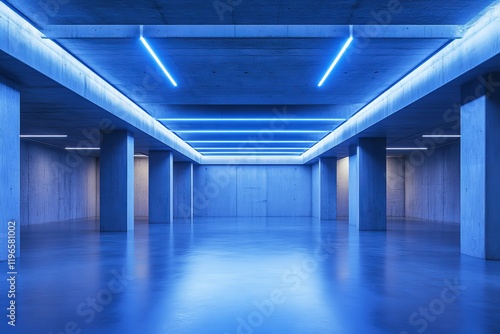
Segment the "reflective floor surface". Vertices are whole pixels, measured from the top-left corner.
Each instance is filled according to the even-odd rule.
[[[387,232],[359,232],[344,221],[321,221],[309,218],[267,218],[244,219],[195,219],[192,224],[180,221],[170,225],[149,225],[144,221],[136,222],[135,231],[130,233],[99,233],[97,221],[74,221],[28,227],[22,230],[22,257],[19,263],[16,301],[17,309],[15,330],[7,325],[7,316],[1,315],[0,333],[94,333],[99,334],[120,333],[231,334],[270,333],[323,334],[342,333],[500,333],[500,262],[481,260],[459,254],[459,225],[408,220],[390,220]],[[7,282],[3,279],[0,285],[2,309],[7,307]]]

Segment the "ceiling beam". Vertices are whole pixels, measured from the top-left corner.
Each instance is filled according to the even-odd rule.
[[[463,75],[490,59],[500,54],[500,3],[497,3],[482,16],[472,23],[462,39],[453,41],[382,94],[302,155],[305,164],[312,161],[328,151],[348,142],[387,118]],[[446,110],[443,110],[442,118],[446,115]]]
[[[157,140],[167,149],[181,154],[191,161],[199,162],[202,156],[190,146],[152,117],[127,97],[53,41],[40,38],[41,33],[6,5],[0,1],[0,50],[25,64],[96,105],[104,111],[102,120],[115,117],[131,125],[128,129],[146,135]]]
[[[348,38],[350,34],[350,25],[344,25],[145,25],[143,29],[143,35],[148,38]],[[463,37],[464,31],[462,26],[454,25],[353,25],[353,38],[396,38],[457,39]],[[141,26],[137,25],[48,25],[43,32],[45,38],[54,39],[92,39],[125,38],[139,38]]]

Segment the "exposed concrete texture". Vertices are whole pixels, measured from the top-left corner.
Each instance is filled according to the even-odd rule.
[[[405,160],[403,157],[399,158],[396,157],[392,158],[387,158],[386,162],[387,164],[387,217],[405,217]]]
[[[175,162],[173,166],[173,209],[174,219],[176,218],[190,221],[193,217],[193,164],[190,162]]]
[[[349,160],[349,223],[358,227],[359,230],[370,231],[386,230],[386,138],[360,138],[357,146],[353,147],[351,153]]]
[[[229,165],[216,165],[210,166],[194,166],[194,196],[193,203],[195,216],[206,217],[233,217],[237,216],[236,204],[237,184],[236,179],[237,167]]]
[[[500,140],[500,94],[495,93],[494,97],[483,96],[462,106],[461,111],[461,195],[461,253],[484,259],[500,260],[500,226],[499,222],[500,214],[500,179],[499,174],[500,156],[498,152],[498,144]]]
[[[312,216],[311,199],[312,195],[311,174],[311,165],[297,166],[215,166],[196,166],[194,174],[194,210],[195,216],[225,216],[256,217],[260,216],[279,217]]]
[[[13,236],[16,241],[16,256],[20,256],[20,230],[19,225],[23,222],[20,218],[20,145],[19,141],[20,129],[20,92],[8,84],[6,84],[1,77],[0,80],[0,175],[0,261],[7,260],[8,256],[8,236]]]
[[[111,231],[116,232],[134,230],[134,137],[127,131],[115,131],[110,133],[103,133],[103,139],[101,144],[100,159],[100,227],[101,231]]]
[[[405,159],[405,217],[445,222],[449,222],[460,223],[460,143],[455,143],[450,145],[444,146],[426,151],[418,152],[419,157],[413,155]]]
[[[336,205],[337,197],[337,158],[320,158],[319,163],[319,200],[316,204],[313,201],[313,205],[319,205],[319,218],[323,220],[337,219],[337,203]]]
[[[98,185],[97,180],[97,162],[95,158],[84,155],[81,151],[65,151],[23,140],[21,140],[21,221],[22,225],[28,225],[75,219],[98,217],[97,202]]]
[[[337,160],[337,218],[347,218],[349,213],[349,158],[345,158]]]
[[[167,151],[149,151],[149,223],[171,223],[173,220],[173,156],[171,152]]]
[[[498,23],[500,10],[500,5],[496,4],[475,21],[470,23],[467,30],[462,39],[458,39],[451,42],[434,55],[421,64],[415,69],[368,104],[348,120],[328,135],[311,149],[303,155],[304,164],[334,147],[356,137],[359,134],[432,92],[500,53],[500,27]]]
[[[149,198],[148,194],[149,190],[149,172],[148,168],[149,164],[147,158],[135,158],[134,161],[134,217],[148,217],[149,209]]]
[[[319,165],[320,165],[319,161],[318,161],[311,166],[311,178],[312,192],[311,196],[312,204],[311,202],[312,208],[311,207],[312,212],[312,216],[315,217],[319,218],[320,216],[320,188],[321,190],[320,183],[320,169]]]
[[[173,133],[157,121],[136,104],[100,76],[91,70],[55,42],[49,39],[40,38],[44,35],[3,3],[0,3],[0,49],[86,99],[107,112],[101,115],[108,118],[109,113],[130,124],[131,129],[136,129],[156,139],[167,146],[179,152],[190,159],[198,162],[202,156],[190,146],[181,140]],[[73,113],[79,113],[76,109]]]

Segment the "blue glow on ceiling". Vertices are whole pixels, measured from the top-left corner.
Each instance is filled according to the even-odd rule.
[[[141,35],[140,40],[145,47],[156,62],[163,72],[167,77],[169,79],[173,86],[177,87],[177,83],[176,82],[168,71],[158,57],[145,38]]]
[[[330,74],[333,69],[337,64],[340,60],[352,42],[353,41],[352,32],[351,35],[345,43],[344,45],[326,72],[318,84],[318,87],[321,87]]]

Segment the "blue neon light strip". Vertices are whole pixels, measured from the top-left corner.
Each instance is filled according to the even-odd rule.
[[[287,122],[342,122],[346,120],[342,118],[159,118],[156,120],[163,122],[274,122],[278,121]]]
[[[309,147],[306,148],[302,147],[194,147],[195,149],[199,151],[208,150],[286,150],[303,151],[309,149]]]
[[[176,133],[215,133],[213,134],[222,133],[328,133],[332,130],[260,130],[256,129],[256,130],[176,130],[171,130]]]
[[[339,53],[330,66],[327,71],[324,75],[320,82],[318,83],[318,87],[321,87],[327,78],[330,74],[333,69],[337,64],[340,60],[347,49],[352,42],[353,40],[352,33],[351,35],[346,42]]]
[[[172,84],[173,86],[177,87],[177,84],[173,78],[165,67],[149,44],[143,36],[140,36],[140,40],[156,62],[168,78]]]
[[[291,155],[298,156],[302,153],[286,152],[254,152],[256,153],[248,152],[236,152],[238,151],[222,152],[217,151],[215,152],[199,152],[203,155],[246,155],[250,156],[269,155]]]
[[[318,141],[298,140],[187,140],[186,142],[190,144],[200,144],[204,143],[211,144],[239,144],[252,143],[265,144],[269,143],[278,144],[313,144]]]

